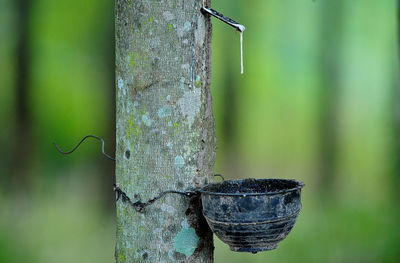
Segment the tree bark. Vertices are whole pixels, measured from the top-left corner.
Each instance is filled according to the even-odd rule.
[[[136,201],[140,199],[145,201],[166,190],[182,190],[200,186],[213,180],[213,172],[216,144],[211,94],[209,89],[211,65],[211,25],[209,17],[203,15],[200,11],[202,0],[169,1],[139,0],[116,0],[116,109],[116,181],[118,186]],[[212,233],[202,217],[200,200],[195,197],[190,200],[186,197],[172,194],[164,197],[146,208],[144,213],[136,212],[134,208],[119,200],[117,204],[117,227],[116,262],[213,262],[213,244]]]

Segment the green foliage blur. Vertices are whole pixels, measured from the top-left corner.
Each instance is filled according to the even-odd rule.
[[[244,35],[244,74],[240,75],[240,56],[239,33],[213,18],[212,85],[218,142],[216,172],[224,175],[226,179],[243,178],[296,178],[306,183],[303,193],[303,208],[292,232],[274,251],[252,254],[230,252],[228,247],[216,238],[215,263],[266,262],[400,262],[399,153],[398,109],[399,105],[397,11],[397,1],[353,0],[297,0],[279,1],[214,0],[212,7],[247,26]],[[0,262],[113,262],[115,236],[114,195],[111,187],[114,180],[114,164],[99,154],[98,142],[89,142],[68,158],[57,153],[52,144],[53,140],[68,150],[85,134],[96,134],[106,139],[106,152],[113,153],[115,133],[114,106],[114,1],[77,0],[63,1],[39,0],[0,0],[0,157]],[[20,47],[21,33],[26,32],[26,47]]]

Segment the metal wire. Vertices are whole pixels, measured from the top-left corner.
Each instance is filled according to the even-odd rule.
[[[133,202],[127,194],[120,188],[115,184],[113,186],[116,194],[116,200],[117,202],[120,198],[123,202],[130,204],[133,208],[134,207],[137,212],[139,212],[143,213],[146,207],[152,204],[167,194],[179,194],[188,197],[199,194],[200,190],[200,188],[194,188],[184,192],[180,191],[173,190],[169,190],[162,192],[157,196],[148,200],[149,201],[143,202],[141,200],[134,202]],[[220,174],[216,174],[213,176],[218,177],[216,176],[221,177],[224,182],[224,177]]]
[[[200,193],[196,189],[192,189],[184,192],[180,191],[173,190],[169,190],[162,192],[157,196],[148,200],[149,201],[143,202],[140,200],[133,202],[127,194],[120,188],[115,184],[113,185],[116,195],[116,202],[120,199],[124,202],[129,203],[133,207],[134,207],[137,212],[143,213],[145,208],[161,198],[167,194],[178,194],[189,197]],[[87,135],[81,139],[73,149],[69,151],[65,151],[61,150],[59,146],[54,142],[53,143],[55,147],[60,153],[65,154],[70,154],[74,152],[87,138],[93,138],[101,141],[102,145],[102,154],[114,161],[116,159],[105,153],[104,146],[105,144],[103,139],[97,136],[93,135]],[[220,176],[224,182],[224,177],[218,173],[213,176]]]
[[[54,142],[53,143],[56,148],[60,153],[65,154],[70,154],[76,150],[80,145],[80,144],[88,138],[94,138],[100,141],[101,141],[102,145],[102,151],[103,155],[104,155],[111,160],[115,161],[115,158],[114,158],[109,155],[105,153],[104,146],[105,144],[103,139],[97,136],[93,135],[86,135],[73,149],[69,151],[65,151],[61,150],[59,146]]]
[[[157,196],[153,198],[152,198],[145,202],[140,201],[133,202],[126,193],[117,186],[114,183],[114,190],[116,193],[116,200],[117,202],[120,198],[123,202],[125,202],[129,204],[133,207],[134,207],[137,212],[139,212],[143,213],[146,207],[150,205],[167,194],[178,194],[183,195],[187,197],[190,197],[198,193],[195,191],[190,191],[184,192],[172,190],[169,190],[162,192]]]

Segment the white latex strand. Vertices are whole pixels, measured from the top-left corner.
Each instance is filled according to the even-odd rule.
[[[240,32],[240,44],[241,60],[241,74],[245,73],[244,72],[243,59],[243,32]]]

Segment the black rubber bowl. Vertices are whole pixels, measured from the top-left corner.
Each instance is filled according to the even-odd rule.
[[[302,186],[304,188],[304,183],[296,180],[276,179],[246,179],[242,180],[231,180],[207,185],[200,190],[203,208],[203,213],[211,229],[221,240],[229,245],[232,251],[256,253],[262,251],[276,249],[278,244],[291,232],[301,208],[301,202],[300,198]]]

